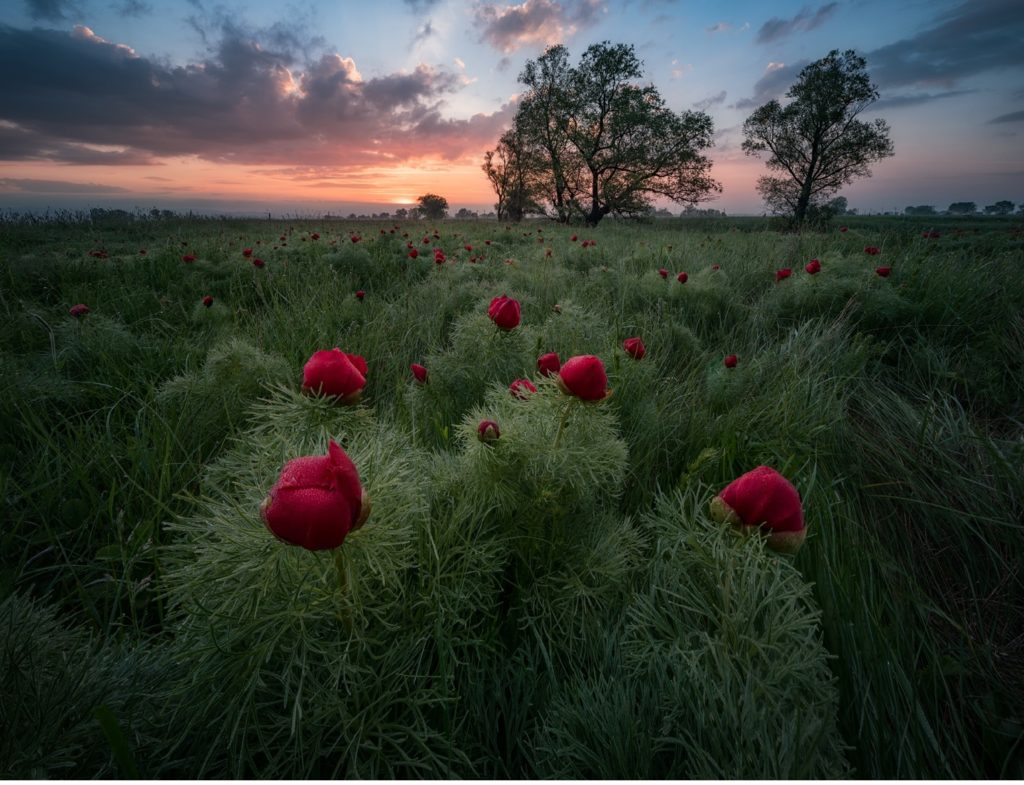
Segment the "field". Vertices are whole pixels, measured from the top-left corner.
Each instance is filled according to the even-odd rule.
[[[0,487],[0,777],[419,777],[1024,778],[1024,239],[1020,220],[860,218],[822,233],[780,234],[760,219],[603,223],[595,230],[543,223],[164,220],[117,224],[7,222],[0,229]],[[264,528],[259,506],[288,459],[325,452],[332,438],[350,455],[373,505],[369,520],[334,553],[283,545]],[[801,492],[809,537],[793,558],[711,521],[708,502],[731,480],[763,463],[780,470]],[[367,359],[366,389],[355,407],[300,393],[304,365],[314,351],[336,347]],[[578,404],[536,371],[543,353],[600,356],[614,394],[600,403]],[[522,324],[504,332],[488,320],[488,303],[502,293],[521,301]],[[501,425],[498,442],[480,443],[476,425],[486,418]],[[648,349],[641,361],[625,354],[621,342],[639,335]],[[508,384],[527,376],[539,391],[516,399]],[[426,384],[412,378],[411,362],[428,369]]]

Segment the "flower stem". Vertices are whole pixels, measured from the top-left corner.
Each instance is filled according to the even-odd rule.
[[[558,445],[559,446],[562,435],[564,431],[567,420],[572,408],[577,399],[573,398],[568,401],[568,402],[560,419],[558,430],[552,447],[557,449]]]

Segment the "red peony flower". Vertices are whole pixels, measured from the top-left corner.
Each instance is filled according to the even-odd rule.
[[[316,241],[320,239],[320,234],[316,232],[313,232],[310,236],[312,240]]]
[[[360,242],[362,238],[360,236],[356,235],[351,235],[350,239],[353,244]]]
[[[408,257],[415,259],[419,256],[418,251],[416,248],[411,248],[408,253]]]
[[[186,254],[181,257],[182,262],[187,263],[191,263],[195,262],[196,258],[195,254]]]
[[[84,304],[76,304],[69,309],[69,314],[76,318],[80,318],[90,313],[90,308]]]
[[[516,300],[503,295],[492,299],[488,311],[489,317],[496,326],[505,331],[510,331],[519,325],[521,316],[520,303]]]
[[[578,240],[578,236],[574,234],[570,237],[570,241],[572,242],[576,242]]]
[[[410,365],[410,369],[416,381],[422,384],[426,383],[428,372],[426,368],[419,364],[414,363]]]
[[[357,299],[361,301],[364,299],[365,295],[365,291],[363,290],[357,290],[355,293],[356,300]]]
[[[202,298],[202,304],[208,308],[212,306],[214,302],[214,297],[207,295]]]
[[[688,281],[688,274],[685,272],[681,272],[677,275],[676,279],[679,283],[684,284]]]
[[[883,278],[887,277],[891,274],[892,270],[892,266],[880,266],[875,268],[875,272],[878,276]]]
[[[814,259],[805,266],[805,271],[809,274],[813,275],[818,273],[821,269],[821,264],[819,260]]]
[[[265,266],[265,262],[259,258],[252,258],[252,265],[256,268],[262,268]]]
[[[734,354],[729,354],[731,355],[726,356],[723,361],[726,368],[735,368],[738,363],[738,356]]]
[[[842,233],[844,233],[848,231],[848,227],[845,226],[841,226],[838,230]]]
[[[865,253],[872,256],[880,254],[880,249],[875,246],[867,246],[863,249]]]
[[[792,275],[792,268],[783,268],[776,271],[775,278],[776,282],[786,279]]]
[[[522,378],[514,381],[510,384],[509,389],[513,396],[521,400],[527,400],[527,393],[536,393],[538,388],[528,379]]]
[[[299,457],[287,462],[260,507],[261,515],[269,531],[280,540],[312,551],[338,548],[349,533],[361,527],[370,515],[369,497],[363,492],[356,467],[341,447],[331,439],[327,455]]]
[[[710,267],[712,271],[717,271],[721,269],[721,266],[718,264],[714,264]]]
[[[368,369],[365,359],[359,355],[344,353],[337,347],[331,350],[316,351],[304,366],[302,389],[304,393],[337,398],[339,403],[349,405],[358,402],[365,386]]]
[[[467,252],[471,252],[473,249],[472,245],[468,244],[467,243],[464,247],[464,248]]]
[[[760,466],[730,483],[711,503],[711,515],[717,521],[730,523],[746,531],[759,529],[767,535],[766,545],[773,550],[788,553],[795,553],[803,543],[806,533],[803,511],[799,494],[795,488],[786,478],[768,466]]]
[[[646,349],[640,337],[627,338],[623,343],[623,347],[627,354],[637,360],[642,360],[646,353]]]
[[[659,275],[664,279],[667,279],[669,272],[666,268],[660,268],[658,271]]]
[[[481,442],[490,443],[497,441],[500,437],[500,429],[496,422],[489,420],[484,420],[479,423],[477,430],[478,434],[478,438]]]
[[[599,401],[611,394],[607,387],[608,381],[603,363],[598,357],[591,355],[582,355],[570,358],[561,367],[557,381],[559,387],[563,393],[576,396],[585,401]]]
[[[559,372],[561,365],[559,355],[553,351],[540,356],[537,361],[537,370],[544,376],[550,376]]]

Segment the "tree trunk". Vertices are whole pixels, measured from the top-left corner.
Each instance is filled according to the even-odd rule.
[[[808,177],[803,184],[794,213],[794,220],[797,227],[802,226],[805,219],[809,204],[811,192],[811,179]]]

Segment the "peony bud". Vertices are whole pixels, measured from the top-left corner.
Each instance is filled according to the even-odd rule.
[[[806,533],[803,511],[799,494],[795,488],[786,478],[768,466],[760,466],[730,483],[711,503],[711,517],[722,523],[728,522],[746,532],[759,528],[767,536],[766,546],[773,550],[791,554],[796,553],[804,541]]]
[[[252,258],[252,265],[256,268],[262,268],[265,266],[265,262],[259,258]]]
[[[426,383],[428,372],[426,368],[419,364],[414,363],[410,365],[410,369],[416,381],[421,384]]]
[[[738,363],[738,357],[734,354],[730,354],[724,358],[724,364],[726,368],[735,368]]]
[[[626,353],[637,360],[642,360],[646,353],[646,349],[640,337],[627,338],[623,343],[623,347]]]
[[[551,352],[540,356],[537,361],[537,368],[540,374],[544,376],[551,376],[559,372],[561,366],[560,359],[557,353]]]
[[[304,393],[337,398],[337,402],[346,405],[357,403],[365,386],[368,369],[365,359],[360,356],[343,352],[338,348],[315,352],[304,366],[302,389]]]
[[[688,281],[688,274],[685,272],[681,272],[677,275],[676,279],[679,283],[684,284]]]
[[[69,314],[76,318],[80,318],[90,313],[90,308],[84,304],[76,304],[69,309]]]
[[[865,253],[872,256],[880,254],[880,249],[875,246],[867,246],[863,249]]]
[[[417,258],[419,254],[417,249],[415,248],[411,248],[408,253],[409,258],[415,259]]]
[[[500,429],[496,422],[489,420],[484,420],[479,423],[477,430],[479,440],[484,443],[492,443],[496,441],[500,438]]]
[[[527,400],[527,393],[536,393],[538,388],[528,379],[523,378],[513,381],[510,385],[509,390],[513,396],[521,400]]]
[[[570,358],[561,368],[557,382],[559,387],[563,393],[576,396],[585,401],[599,401],[609,396],[610,392],[607,388],[608,381],[603,363],[598,357],[591,355],[583,355]]]
[[[186,254],[181,257],[182,262],[187,263],[192,263],[196,261],[196,256],[193,254]]]
[[[492,299],[488,312],[489,317],[501,330],[510,331],[519,325],[521,316],[520,303],[516,300],[503,295]]]
[[[821,271],[821,265],[819,260],[814,259],[804,267],[807,273],[814,275]]]
[[[249,258],[251,257],[253,253],[253,249],[251,248],[244,248],[242,252],[242,253],[245,258]]]
[[[331,440],[326,456],[303,456],[287,462],[260,508],[262,517],[269,531],[282,541],[311,550],[333,549],[339,547],[349,533],[361,527],[369,516],[371,504],[362,489],[356,467],[341,447]]]
[[[202,303],[206,308],[210,308],[214,303],[214,299],[211,295],[207,295],[202,298]]]
[[[669,272],[666,268],[660,268],[658,271],[659,275],[664,279],[667,279]]]
[[[363,290],[357,290],[355,293],[356,300],[357,299],[361,301],[364,299],[365,295],[365,291]]]
[[[886,278],[891,274],[892,270],[892,266],[880,266],[875,268],[875,273],[880,277]]]
[[[792,268],[783,268],[776,271],[775,278],[776,282],[786,279],[792,275]]]

